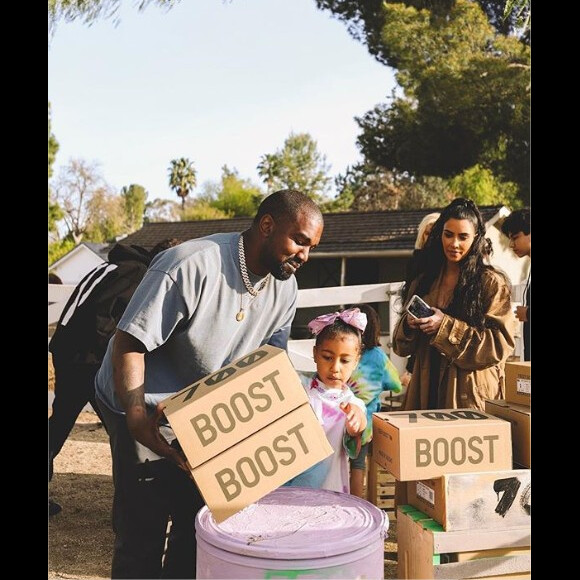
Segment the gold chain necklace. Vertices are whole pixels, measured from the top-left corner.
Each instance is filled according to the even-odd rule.
[[[265,288],[269,281],[271,275],[269,272],[256,290],[250,281],[246,264],[244,247],[243,236],[241,233],[238,244],[238,248],[240,271],[244,285],[249,294],[255,298]],[[236,320],[241,323],[245,316],[243,305],[243,292],[240,295],[240,309],[236,315]]]

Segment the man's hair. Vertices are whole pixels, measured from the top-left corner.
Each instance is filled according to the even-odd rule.
[[[269,195],[262,201],[254,218],[254,224],[257,224],[264,215],[269,214],[275,221],[286,219],[296,219],[300,213],[304,212],[319,217],[322,222],[323,219],[321,211],[314,201],[299,191],[290,189],[276,191]]]
[[[530,226],[530,208],[523,208],[514,211],[506,217],[501,227],[502,233],[508,237],[509,237],[522,231],[524,235],[528,235],[531,231]]]
[[[159,253],[167,249],[175,246],[180,244],[181,240],[174,238],[166,238],[153,247],[150,252],[150,256],[153,258]]]

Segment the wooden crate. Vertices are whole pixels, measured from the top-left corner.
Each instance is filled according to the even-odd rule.
[[[385,510],[390,513],[395,514],[395,480],[394,476],[383,469],[373,460],[371,455],[368,460],[367,491],[368,501],[380,508]]]
[[[440,524],[412,506],[406,505],[398,507],[397,520],[398,563],[398,579],[466,579],[470,578],[499,580],[505,578],[511,580],[531,578],[531,557],[530,548],[531,526],[509,529],[489,530],[476,533],[472,531],[463,531],[445,532]]]

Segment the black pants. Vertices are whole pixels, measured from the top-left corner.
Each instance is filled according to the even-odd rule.
[[[524,322],[523,327],[523,332],[524,352],[524,356],[523,361],[531,361],[531,333],[530,322],[529,322]]]
[[[173,463],[160,457],[134,440],[128,431],[125,416],[113,413],[98,399],[110,439],[113,462],[114,499],[113,504],[113,527],[115,538],[111,578],[176,578],[189,579],[196,577],[196,553],[195,518],[204,501],[192,480]],[[162,434],[169,441],[176,438],[170,427],[161,427]],[[165,546],[169,517],[171,517],[171,525]]]
[[[103,420],[96,403],[94,379],[100,365],[96,364],[76,365],[65,365],[55,362],[55,396],[52,407],[52,414],[48,421],[49,425],[49,481],[52,477],[53,471],[53,461],[60,451],[84,406],[89,402],[98,415],[101,421]]]

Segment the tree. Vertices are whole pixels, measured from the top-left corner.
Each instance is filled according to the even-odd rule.
[[[220,182],[207,181],[203,184],[201,193],[188,203],[182,213],[182,220],[198,220],[221,219],[244,216],[250,217],[254,216],[263,197],[263,193],[260,188],[249,180],[240,178],[237,169],[229,169],[225,164],[222,168],[222,173]]]
[[[359,148],[368,162],[417,176],[430,175],[450,178],[477,164],[492,171],[500,181],[517,183],[522,201],[529,196],[530,51],[528,47],[514,38],[497,35],[478,6],[465,0],[457,0],[445,18],[399,4],[384,4],[390,25],[384,26],[382,40],[389,47],[392,61],[398,65],[397,79],[404,91],[403,96],[393,96],[389,103],[379,105],[357,120],[362,132],[358,139]]]
[[[63,214],[62,210],[56,201],[54,200],[49,180],[48,189],[48,232],[54,234],[57,232],[56,223],[63,218]],[[48,179],[50,180],[53,174],[53,165],[59,148],[59,144],[51,130],[51,105],[48,101]]]
[[[339,193],[336,199],[323,206],[324,211],[376,211],[400,209],[416,209],[438,207],[445,207],[455,196],[447,180],[431,176],[424,176],[416,178],[367,163],[359,163],[347,169],[346,174],[336,177],[336,185]]]
[[[81,242],[88,227],[90,215],[90,202],[96,195],[111,190],[99,173],[97,164],[88,162],[82,159],[71,159],[67,165],[61,168],[60,173],[54,183],[54,195],[64,214],[62,220],[66,229],[65,238],[70,237],[76,245]]]
[[[331,179],[327,174],[330,168],[326,162],[326,157],[318,151],[316,141],[307,133],[290,133],[282,148],[273,154],[266,154],[262,156],[257,167],[260,176],[267,185],[269,190],[288,189],[297,189],[315,201],[320,202],[326,201],[326,193]]]
[[[441,208],[446,206],[456,197],[450,187],[448,180],[439,177],[431,176],[421,176],[409,180],[406,184],[404,192],[400,200],[399,208],[403,210],[431,208]]]
[[[157,198],[150,202],[146,203],[145,207],[144,222],[158,222],[179,221],[181,218],[179,205],[175,201]]]
[[[454,197],[465,197],[470,199],[479,205],[505,205],[512,209],[516,209],[522,206],[521,201],[517,199],[517,186],[512,183],[504,183],[499,181],[490,170],[477,165],[475,165],[450,180],[449,185],[451,189],[454,193]]]
[[[135,231],[141,228],[143,224],[147,195],[148,196],[147,192],[143,186],[135,184],[131,184],[130,186],[121,188],[121,197],[123,201],[125,216],[125,228],[130,233]]]
[[[236,169],[230,170],[225,164],[222,169],[222,173],[220,186],[211,205],[215,208],[233,217],[247,216],[249,217],[254,216],[263,197],[263,194],[259,187],[251,183],[249,180],[240,178]]]
[[[72,239],[64,239],[49,243],[48,250],[48,267],[53,263],[72,250],[76,245]]]
[[[91,25],[95,21],[100,18],[114,18],[118,22],[117,14],[122,0],[48,0],[49,33],[51,37],[55,32],[57,23],[62,20],[66,22],[71,22],[79,19],[85,24]],[[162,8],[169,9],[175,5],[181,0],[133,0],[139,11],[144,10],[152,1]]]
[[[346,169],[346,173],[337,177],[336,182],[339,193],[334,203],[340,200],[351,200],[348,210],[362,212],[398,209],[400,197],[403,193],[403,178],[384,168],[369,164],[360,163]]]
[[[196,170],[195,169],[192,162],[187,158],[181,158],[172,160],[169,170],[169,187],[181,198],[182,208],[183,210],[185,207],[185,199],[197,184]]]
[[[87,203],[88,218],[85,230],[85,239],[89,241],[102,243],[116,239],[119,235],[130,233],[127,227],[127,218],[124,200],[121,196],[114,194],[109,188],[101,187],[95,193]]]
[[[261,159],[257,167],[258,173],[263,179],[267,189],[267,194],[274,192],[274,185],[276,181],[276,176],[280,173],[279,160],[280,162],[279,156],[272,154],[264,154]]]
[[[187,206],[182,212],[182,221],[198,221],[220,219],[229,219],[233,216],[213,206],[206,200],[195,200],[195,202]]]
[[[57,153],[59,149],[59,144],[56,138],[52,132],[51,111],[51,104],[49,100],[48,105],[48,179],[52,178],[53,172],[53,166]]]
[[[344,22],[352,37],[366,45],[370,54],[383,64],[397,68],[396,56],[391,53],[389,44],[384,42],[382,36],[384,27],[394,25],[393,13],[382,8],[390,4],[403,4],[418,10],[427,9],[433,16],[446,18],[458,0],[315,0],[318,8],[329,12],[336,18]],[[478,0],[477,2],[496,31],[505,35],[519,33],[522,41],[529,43],[530,33],[531,0]],[[512,8],[510,4],[518,5]]]

